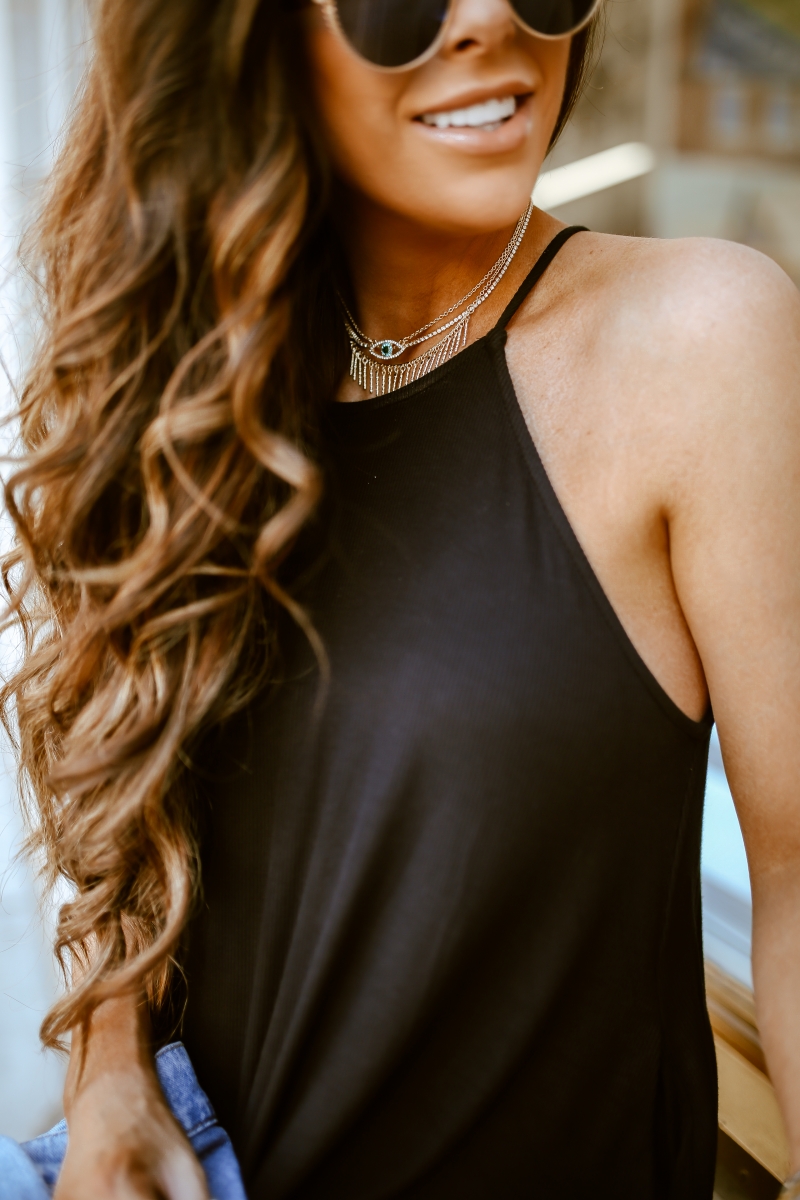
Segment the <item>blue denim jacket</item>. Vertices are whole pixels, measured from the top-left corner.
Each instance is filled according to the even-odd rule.
[[[179,1041],[162,1048],[155,1057],[158,1078],[172,1112],[185,1131],[205,1172],[212,1200],[247,1200],[238,1163],[229,1137],[218,1123],[210,1102],[198,1082],[186,1050]],[[68,1138],[66,1121],[61,1121],[51,1131],[21,1145],[9,1138],[0,1137],[0,1200],[50,1200],[66,1152]]]

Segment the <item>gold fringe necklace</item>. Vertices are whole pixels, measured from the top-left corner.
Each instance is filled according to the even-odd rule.
[[[506,272],[525,236],[533,208],[532,201],[520,218],[510,241],[499,258],[482,279],[464,296],[447,310],[406,337],[398,340],[387,338],[372,340],[365,335],[340,297],[345,316],[345,324],[351,347],[350,376],[369,394],[386,395],[420,378],[451,358],[466,346],[470,317],[496,288]],[[393,362],[409,350],[434,338],[442,339],[417,356],[403,363]],[[454,317],[450,316],[474,296],[475,298],[464,311]]]

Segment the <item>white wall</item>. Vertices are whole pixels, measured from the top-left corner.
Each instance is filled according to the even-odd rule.
[[[79,77],[81,56],[74,48],[83,41],[81,0],[0,0],[0,354],[13,378],[19,370],[18,346],[25,341],[25,323],[21,314],[21,292],[14,275],[17,234],[41,178],[51,162],[53,142]],[[64,1062],[56,1055],[40,1050],[38,1027],[57,990],[47,925],[41,916],[31,868],[18,860],[21,832],[11,756],[6,749],[0,761],[0,1133],[23,1139],[45,1130],[59,1118]],[[7,413],[12,396],[10,383],[0,371],[0,410]],[[9,659],[14,647],[7,641],[0,649],[0,663]],[[0,517],[0,543],[6,546],[10,529]],[[0,432],[0,443],[5,452],[11,440],[11,430]]]

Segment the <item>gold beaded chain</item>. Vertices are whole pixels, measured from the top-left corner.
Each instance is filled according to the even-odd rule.
[[[345,303],[340,297],[345,316],[345,324],[351,347],[350,376],[369,394],[385,395],[425,375],[455,355],[466,346],[470,318],[495,289],[505,274],[525,235],[533,209],[533,201],[519,219],[510,241],[499,258],[482,279],[464,296],[437,317],[402,339],[369,339],[359,327]],[[414,347],[433,338],[442,339],[419,355],[403,363],[392,362]],[[448,320],[449,316],[474,296],[474,300],[464,311]]]

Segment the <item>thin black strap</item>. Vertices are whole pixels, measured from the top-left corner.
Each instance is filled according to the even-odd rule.
[[[545,248],[511,300],[497,323],[497,328],[504,329],[562,247],[573,235],[579,232],[588,231],[586,227],[580,226],[570,226],[559,232]]]

